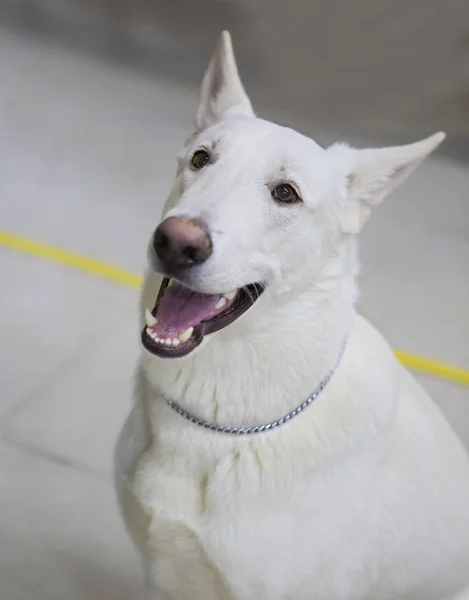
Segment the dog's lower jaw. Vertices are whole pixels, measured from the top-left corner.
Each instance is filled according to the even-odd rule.
[[[144,351],[142,361],[147,377],[153,388],[203,419],[235,427],[249,427],[269,422],[281,417],[305,400],[335,365],[353,323],[354,313],[352,298],[355,290],[343,289],[335,301],[330,298],[312,301],[309,294],[294,299],[292,305],[274,309],[263,309],[259,316],[255,311],[230,332],[230,327],[207,338],[200,347],[187,357],[175,360],[161,360]],[[312,306],[311,317],[300,319],[302,303]],[[250,318],[257,323],[254,333],[249,328]],[[323,302],[327,305],[327,314]]]

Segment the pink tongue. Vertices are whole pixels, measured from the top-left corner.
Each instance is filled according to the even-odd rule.
[[[176,332],[183,331],[191,327],[198,325],[212,313],[221,295],[207,295],[198,293],[191,291],[177,283],[165,288],[163,296],[160,301],[157,311],[156,316],[158,320],[158,329],[160,326],[167,331]]]

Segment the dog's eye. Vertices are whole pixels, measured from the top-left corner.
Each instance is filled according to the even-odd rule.
[[[208,164],[210,157],[208,153],[204,150],[197,150],[194,154],[191,160],[191,165],[194,169],[199,170]]]
[[[284,203],[293,203],[297,202],[301,200],[298,194],[291,184],[283,183],[272,190],[272,196],[277,200]]]

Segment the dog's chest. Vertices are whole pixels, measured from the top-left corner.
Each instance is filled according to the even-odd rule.
[[[271,600],[290,598],[310,600],[313,596],[305,585],[305,578],[314,583],[316,590],[333,590],[337,581],[337,564],[331,571],[330,558],[342,543],[345,535],[356,539],[354,557],[362,534],[356,519],[334,505],[340,500],[331,500],[326,490],[299,482],[295,489],[283,484],[273,492],[268,471],[262,469],[257,459],[247,464],[235,453],[209,473],[179,472],[149,450],[140,457],[132,482],[132,494],[147,516],[145,555],[151,557],[153,577],[165,590],[178,590],[175,597],[185,600],[185,591],[177,587],[185,578],[188,598],[195,588],[207,599],[225,600],[239,597],[245,600],[267,598]],[[349,569],[345,559],[340,568]],[[338,589],[335,598],[342,598]]]

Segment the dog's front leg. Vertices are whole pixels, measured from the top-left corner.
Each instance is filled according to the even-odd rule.
[[[155,535],[150,529],[149,543],[144,561],[145,578],[147,583],[150,600],[237,600],[228,587],[224,578],[206,555],[197,538],[191,531],[181,524],[160,522],[156,519],[153,523]]]

